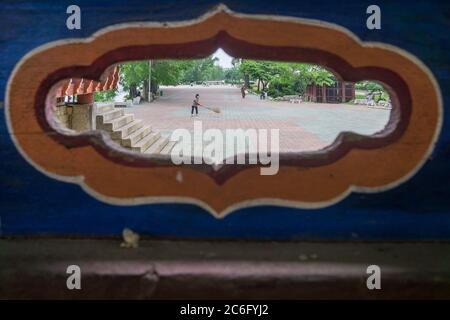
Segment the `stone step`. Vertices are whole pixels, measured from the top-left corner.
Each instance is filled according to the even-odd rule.
[[[167,137],[161,137],[156,141],[146,150],[145,151],[146,154],[157,154],[166,146],[169,141],[169,138]]]
[[[101,128],[111,132],[111,131],[115,131],[120,128],[126,125],[134,120],[134,115],[132,114],[127,114],[125,115],[120,117],[106,122],[101,125]]]
[[[119,139],[113,139],[113,142],[119,145],[119,146],[123,146],[121,144],[121,140]]]
[[[181,156],[194,157],[194,155],[197,157],[202,157],[203,155],[203,150],[210,144],[214,142],[210,141],[204,142],[202,141],[193,141],[193,144],[190,145],[190,148],[186,148],[187,149],[187,153],[183,153],[184,148],[181,148],[180,155]],[[180,141],[175,141],[178,143],[183,143],[184,139]]]
[[[170,155],[171,152],[173,148],[177,143],[177,141],[169,141],[160,152],[163,155]]]
[[[124,115],[124,110],[122,109],[113,109],[99,114],[98,113],[96,118],[102,122],[103,123],[115,119]]]
[[[130,135],[134,132],[143,127],[144,123],[141,119],[137,119],[133,121],[124,126],[117,129],[111,133],[112,140],[113,139],[122,139]]]
[[[151,126],[143,126],[143,127],[137,130],[130,135],[122,139],[122,145],[126,147],[132,147],[151,132]]]
[[[96,106],[96,110],[97,114],[102,113],[109,111],[114,110],[114,104],[110,103],[106,103],[108,104],[97,104]]]
[[[146,136],[139,141],[134,145],[131,148],[131,150],[143,153],[145,151],[157,140],[159,139],[161,135],[160,132],[152,132]]]

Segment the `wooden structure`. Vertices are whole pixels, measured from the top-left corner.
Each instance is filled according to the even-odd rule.
[[[103,81],[88,80],[83,78],[77,79],[72,78],[62,82],[62,83],[56,92],[56,98],[62,102],[66,96],[75,97],[75,102],[82,104],[94,103],[94,93],[107,90],[111,90],[116,88],[119,80],[120,72],[120,68],[118,64],[114,66],[110,66],[105,72]]]
[[[351,101],[355,98],[355,87],[354,83],[350,82],[345,82],[337,80],[332,86],[328,86],[308,85],[305,91],[304,98],[305,101],[309,101],[323,103],[343,103]]]
[[[0,183],[0,298],[73,297],[206,297],[258,297],[257,292],[292,298],[307,297],[432,297],[449,298],[448,279],[448,258],[450,234],[450,163],[447,156],[450,139],[450,121],[444,121],[443,105],[450,103],[449,78],[449,56],[445,48],[449,42],[447,5],[442,2],[413,2],[383,1],[383,30],[368,30],[364,18],[368,3],[349,0],[343,7],[332,0],[317,1],[313,7],[296,0],[278,1],[228,1],[230,8],[224,8],[218,1],[210,0],[188,3],[176,0],[142,1],[124,10],[124,1],[108,0],[108,10],[97,10],[103,4],[97,0],[83,2],[82,30],[67,30],[64,15],[67,9],[62,1],[51,8],[47,4],[24,0],[0,9],[0,28],[6,39],[0,43],[0,142],[1,146]],[[371,79],[386,83],[395,94],[391,116],[385,131],[371,137],[344,132],[336,145],[313,154],[280,154],[280,174],[261,177],[259,167],[229,165],[218,171],[208,166],[175,166],[112,150],[100,134],[66,134],[53,128],[46,115],[49,91],[59,82],[72,78],[99,79],[109,65],[131,60],[206,56],[221,47],[231,55],[270,60],[298,61],[323,65],[339,72],[341,78],[357,81]],[[202,239],[207,244],[191,249],[164,241],[159,252],[155,245],[144,242],[138,250],[130,251],[119,247],[121,232],[127,226],[144,237]],[[87,277],[86,288],[77,292],[65,290],[67,264],[81,264]],[[383,290],[368,291],[364,280],[367,264],[380,264],[383,269]],[[59,96],[78,93],[80,97],[109,86],[94,81],[61,89]],[[235,239],[236,244],[222,243],[221,251],[213,238]],[[245,246],[245,240],[270,240],[254,247]],[[309,245],[289,242],[294,240],[315,240]],[[443,48],[444,54],[438,54],[429,48]],[[43,236],[57,238],[46,241],[33,238]],[[276,240],[286,240],[275,247],[269,244]],[[342,249],[343,240],[355,245]],[[348,11],[361,13],[358,19]],[[124,279],[137,281],[123,285]],[[274,13],[290,18],[276,18]],[[407,249],[402,244],[410,240]]]

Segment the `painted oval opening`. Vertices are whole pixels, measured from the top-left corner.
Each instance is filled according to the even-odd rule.
[[[191,59],[154,59],[118,62],[106,68],[99,80],[75,77],[62,80],[52,87],[47,100],[46,117],[52,127],[65,136],[74,137],[90,136],[100,138],[97,142],[104,147],[126,155],[122,158],[163,165],[199,165],[204,168],[209,165],[216,173],[229,164],[239,167],[258,164],[264,166],[267,174],[274,174],[276,169],[269,170],[276,156],[276,162],[313,165],[338,157],[340,152],[352,144],[370,147],[371,143],[385,139],[398,129],[400,111],[396,94],[391,88],[377,80],[345,81],[340,74],[327,66],[301,62],[267,60],[231,57],[224,50],[219,49],[212,54],[203,58]]]
[[[8,127],[18,150],[36,168],[49,176],[65,181],[77,183],[96,198],[113,204],[134,204],[173,201],[196,203],[221,216],[243,206],[266,204],[281,204],[311,208],[327,206],[339,201],[352,192],[378,192],[390,189],[409,179],[421,168],[432,151],[442,123],[442,103],[439,89],[432,74],[425,65],[407,51],[384,44],[364,42],[342,27],[304,19],[286,19],[282,17],[263,17],[233,13],[225,8],[219,9],[198,19],[177,24],[144,22],[109,27],[87,38],[49,44],[32,52],[18,63],[9,81],[5,106]],[[280,171],[269,177],[259,174],[266,165],[249,163],[218,166],[206,164],[176,166],[163,155],[146,155],[118,145],[106,130],[76,130],[66,128],[58,117],[57,96],[61,86],[69,83],[76,91],[91,87],[107,90],[118,78],[107,76],[116,66],[130,61],[203,59],[216,52],[221,47],[228,55],[245,59],[300,63],[318,65],[334,74],[337,80],[354,83],[368,80],[382,85],[390,97],[392,108],[387,122],[382,129],[374,132],[342,131],[329,146],[313,151],[279,153]],[[70,106],[58,116],[83,116]],[[192,96],[187,104],[182,107],[189,115]],[[297,108],[296,98],[288,107]],[[318,99],[317,89],[309,95]],[[82,102],[82,94],[77,94],[77,102]],[[275,120],[275,111],[269,114]],[[102,110],[118,114],[115,110]],[[202,109],[202,115],[209,111]]]

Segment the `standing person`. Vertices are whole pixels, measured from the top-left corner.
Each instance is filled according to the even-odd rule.
[[[195,94],[195,100],[194,98],[191,110],[191,117],[193,117],[194,113],[194,109],[196,113],[196,116],[198,116],[198,106],[202,106],[202,104],[200,104],[199,99],[199,94]]]
[[[246,89],[245,86],[245,85],[241,87],[241,92],[243,100],[244,99],[246,94],[245,89]]]
[[[133,100],[133,104],[138,105],[136,104],[140,104],[141,99],[141,95],[140,91],[137,91],[136,96]]]

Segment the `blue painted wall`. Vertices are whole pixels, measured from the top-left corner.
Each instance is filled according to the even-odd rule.
[[[369,195],[354,194],[338,204],[324,209],[304,210],[267,206],[240,210],[219,221],[196,206],[174,204],[121,207],[104,204],[92,198],[75,185],[55,181],[43,175],[30,166],[17,152],[7,132],[4,111],[0,113],[0,235],[50,234],[55,235],[118,235],[125,226],[149,235],[164,237],[192,237],[281,239],[450,239],[450,125],[446,120],[449,115],[450,91],[450,3],[446,1],[335,1],[321,0],[307,1],[238,0],[222,2],[236,12],[285,15],[329,21],[348,28],[364,40],[385,42],[402,48],[417,56],[432,70],[442,90],[445,112],[443,130],[433,155],[420,172],[410,181],[391,191]],[[65,38],[85,37],[108,25],[132,21],[166,21],[192,19],[204,13],[216,5],[217,1],[131,0],[87,1],[0,1],[0,101],[4,101],[6,84],[12,70],[21,57],[34,48],[47,42]],[[382,8],[382,30],[370,31],[365,26],[367,5],[377,3]],[[69,31],[65,25],[66,9],[69,4],[78,4],[82,10],[82,30]]]

